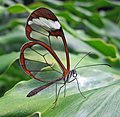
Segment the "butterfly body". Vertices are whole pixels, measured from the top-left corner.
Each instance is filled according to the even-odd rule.
[[[65,79],[62,79],[67,83],[68,83],[73,80],[77,77],[77,72],[74,68],[73,70],[71,70],[67,76],[66,75]]]

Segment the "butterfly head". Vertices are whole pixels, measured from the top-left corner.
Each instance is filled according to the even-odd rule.
[[[77,73],[76,69],[72,69],[74,70],[71,70],[71,73],[72,77],[76,78],[77,77]]]

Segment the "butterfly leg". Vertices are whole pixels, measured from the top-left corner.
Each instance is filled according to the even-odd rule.
[[[66,85],[67,81],[64,80],[64,83],[58,83],[61,84],[65,84],[64,87],[64,98],[66,95]]]
[[[56,98],[53,104],[55,104],[54,107],[56,106],[60,93],[61,89],[66,85],[66,81],[59,89],[57,94],[56,97]]]
[[[74,81],[76,79],[74,78],[73,80],[66,82],[69,83],[70,83]]]
[[[79,92],[84,98],[86,98],[83,94],[80,89],[79,83],[77,78],[74,78],[74,79],[66,83],[70,83],[74,81],[75,80],[76,80]]]
[[[66,84],[65,82],[64,93],[64,98],[66,95]]]
[[[80,89],[79,83],[77,78],[74,79],[76,80],[79,92],[84,98],[86,98],[83,94]]]
[[[64,98],[66,95],[66,83],[56,83],[56,93],[57,91],[57,84],[65,84],[64,91]],[[57,93],[55,94],[57,95]],[[64,82],[65,82],[65,81],[64,80]],[[56,96],[56,97],[57,97],[58,96]]]
[[[55,86],[56,90],[56,94],[55,99],[56,101],[57,93],[57,88],[58,90],[57,86],[57,82],[56,84],[56,88]]]

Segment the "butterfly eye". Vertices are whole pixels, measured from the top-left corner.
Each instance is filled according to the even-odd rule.
[[[77,73],[73,73],[73,77],[77,77]]]

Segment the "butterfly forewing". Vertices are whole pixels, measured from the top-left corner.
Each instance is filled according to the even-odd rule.
[[[35,10],[29,17],[27,21],[26,30],[26,34],[29,40],[36,41],[41,41],[48,45],[49,46],[54,50],[59,58],[60,58],[60,57],[59,53],[56,52],[60,51],[64,51],[62,53],[62,57],[64,57],[62,62],[69,70],[69,67],[68,67],[70,63],[69,62],[69,57],[68,50],[65,38],[61,27],[60,23],[55,15],[49,10],[45,8],[40,8],[36,10]]]

